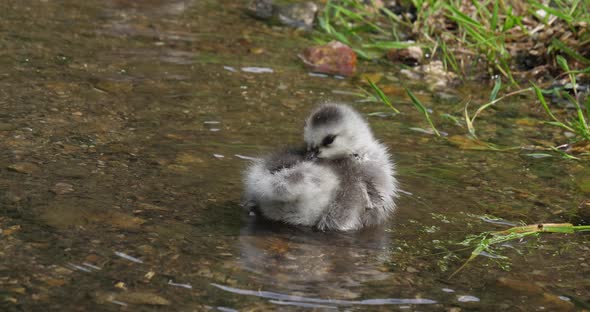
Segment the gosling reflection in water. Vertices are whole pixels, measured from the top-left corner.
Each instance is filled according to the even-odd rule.
[[[266,285],[276,285],[279,289],[327,298],[353,299],[359,296],[353,289],[365,282],[382,280],[390,276],[384,268],[384,264],[388,257],[389,238],[383,227],[375,227],[356,232],[322,232],[306,227],[285,226],[285,224],[266,220],[258,216],[251,216],[242,230],[239,241],[240,257],[240,264],[243,268],[256,274],[251,277]]]

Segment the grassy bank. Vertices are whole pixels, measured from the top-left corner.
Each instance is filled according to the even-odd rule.
[[[541,1],[506,1],[414,0],[402,1],[392,7],[387,1],[329,0],[319,15],[318,31],[315,36],[318,41],[338,40],[352,47],[362,59],[389,63],[388,57],[395,51],[401,51],[409,47],[419,47],[425,57],[416,63],[426,64],[435,60],[441,61],[446,71],[453,72],[462,80],[485,79],[495,80],[494,88],[490,88],[490,102],[476,105],[475,111],[470,114],[467,108],[461,119],[467,127],[469,135],[476,138],[474,120],[481,112],[512,95],[527,93],[537,96],[537,101],[546,112],[546,123],[558,127],[572,134],[571,143],[590,142],[589,114],[590,100],[586,95],[589,83],[590,63],[590,0],[555,0],[549,5]],[[572,109],[556,109],[553,99],[566,103]],[[439,133],[429,119],[434,133]],[[415,98],[411,97],[412,102],[419,108]]]

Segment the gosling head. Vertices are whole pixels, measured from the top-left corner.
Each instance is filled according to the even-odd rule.
[[[349,106],[340,104],[324,104],[315,109],[306,120],[304,130],[304,138],[308,151],[312,152],[317,158],[331,159],[335,159],[347,157],[354,155],[362,155],[375,141],[373,135],[368,125],[361,115]]]

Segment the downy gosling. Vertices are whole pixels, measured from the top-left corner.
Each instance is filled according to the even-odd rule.
[[[323,231],[329,230],[348,231],[383,223],[395,209],[394,199],[398,197],[398,186],[395,177],[395,168],[386,147],[375,139],[369,126],[362,116],[349,106],[341,104],[325,104],[316,108],[306,120],[304,128],[304,138],[305,146],[275,152],[264,158],[257,160],[246,170],[244,179],[246,207],[269,219],[294,225],[311,226]]]

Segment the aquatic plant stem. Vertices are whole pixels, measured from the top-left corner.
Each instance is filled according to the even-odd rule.
[[[477,236],[477,238],[481,238],[477,243],[476,247],[472,252],[469,258],[455,271],[449,276],[449,280],[458,273],[470,262],[483,252],[485,251],[489,252],[492,245],[512,240],[523,238],[528,236],[537,235],[541,233],[565,233],[569,234],[579,232],[590,231],[590,225],[581,225],[575,226],[570,223],[542,223],[538,224],[513,227],[503,231],[488,232],[484,232]],[[470,239],[463,242],[464,243],[469,243],[476,240],[474,239]]]
[[[499,102],[508,97],[519,94],[532,91],[534,89],[531,87],[522,89],[508,93],[498,98],[496,98],[485,104],[479,107],[474,114],[472,118],[470,118],[468,113],[468,109],[469,101],[465,106],[464,111],[466,122],[468,128],[469,134],[476,138],[475,129],[473,125],[475,120],[480,113],[487,108]],[[497,91],[495,89],[492,92],[492,97],[495,92],[497,95]]]

